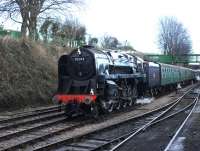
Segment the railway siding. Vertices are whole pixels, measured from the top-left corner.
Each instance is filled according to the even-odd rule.
[[[199,140],[200,136],[200,117],[200,102],[198,102],[196,107],[191,115],[190,119],[186,122],[184,126],[168,149],[170,151],[174,151],[181,150],[188,151],[199,150],[200,146]]]
[[[139,133],[133,137],[129,137],[129,139],[123,143],[121,143],[115,147],[114,147],[113,151],[117,151],[136,150],[144,151],[149,150],[149,146],[152,150],[158,151],[156,150],[164,150],[166,151],[171,150],[175,151],[176,150],[189,150],[185,148],[183,144],[184,144],[186,137],[181,136],[177,138],[177,134],[179,134],[179,132],[184,126],[184,124],[188,122],[188,119],[191,120],[191,115],[194,114],[193,112],[198,105],[199,94],[197,94],[197,96],[192,100],[188,99],[188,96],[186,97],[184,102],[188,102],[189,103],[187,109],[182,103],[182,107],[183,109],[180,108],[180,104],[175,108],[179,113],[166,119],[167,120],[160,120],[160,121],[156,123],[152,123],[153,126],[149,127],[144,131]],[[176,141],[173,140],[176,138]]]
[[[43,126],[41,126],[41,130],[36,128],[35,129],[33,124],[32,126],[25,128],[24,126],[24,129],[19,124],[18,130],[12,128],[11,131],[12,131],[10,135],[12,136],[11,138],[5,137],[7,139],[3,140],[4,139],[0,140],[0,150],[4,150],[10,148],[10,150],[20,149],[27,150],[34,150],[38,149],[43,146],[64,140],[78,137],[87,133],[90,133],[103,128],[111,126],[126,120],[129,118],[141,115],[156,108],[160,107],[164,105],[173,101],[175,99],[174,98],[170,96],[178,97],[173,93],[166,96],[161,97],[157,99],[156,99],[149,104],[141,105],[139,105],[135,107],[131,110],[114,114],[104,117],[99,121],[95,122],[82,123],[78,122],[77,123],[66,121],[63,119],[60,120],[62,122],[57,122],[57,124],[52,125],[45,122],[43,124],[47,124],[47,127]],[[37,122],[39,123],[35,125],[38,126],[42,125],[42,120]],[[11,134],[19,131],[19,129],[21,133],[14,135]],[[20,118],[13,122],[16,123],[22,119]],[[9,122],[13,123],[12,119],[11,121],[7,121],[6,124],[9,123]],[[52,120],[59,120],[56,116],[56,118]],[[0,125],[1,125],[5,124],[3,121]],[[55,110],[49,109],[56,113]],[[6,132],[5,132],[3,136],[6,136]],[[190,86],[185,89],[188,89],[192,86]],[[39,113],[43,112],[44,111],[39,111]],[[183,93],[181,93],[177,95],[181,95]],[[48,112],[48,110],[45,110],[45,112]],[[13,117],[17,119],[17,116]],[[20,130],[20,126],[22,129],[23,130]],[[11,148],[13,147],[11,146],[17,146],[15,147]],[[32,117],[30,116],[30,118],[34,118]],[[68,124],[68,128],[66,127]],[[28,116],[29,114],[26,113]],[[29,128],[30,130],[26,129]],[[22,116],[21,113],[20,116]],[[53,121],[52,122],[49,123],[53,123]],[[72,125],[75,124],[75,126]],[[25,133],[23,133],[24,130]]]

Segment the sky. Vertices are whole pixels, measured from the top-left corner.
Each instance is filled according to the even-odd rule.
[[[124,41],[126,40],[130,42],[133,47],[137,50],[144,52],[155,53],[159,53],[160,51],[157,44],[157,40],[159,29],[159,19],[164,16],[175,16],[188,30],[191,36],[193,44],[193,51],[196,53],[200,53],[200,1],[196,0],[122,0],[88,0],[88,5],[85,11],[81,12],[80,16],[81,22],[85,24],[87,28],[87,32],[93,36],[101,37],[105,34],[109,34],[113,36],[116,36],[119,40]]]
[[[164,16],[175,16],[188,30],[191,36],[193,44],[193,53],[200,53],[200,1],[196,0],[122,0],[87,0],[84,8],[75,13],[79,18],[81,23],[85,25],[87,29],[87,34],[94,37],[101,37],[105,35],[105,34],[117,37],[121,41],[128,41],[136,50],[144,52],[153,53],[159,53],[160,51],[157,44],[157,40],[159,29],[159,19]],[[20,29],[20,25],[16,26],[13,22],[7,22],[5,26],[9,29]]]

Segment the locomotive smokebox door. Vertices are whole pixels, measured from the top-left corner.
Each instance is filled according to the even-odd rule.
[[[69,54],[69,58],[68,71],[70,76],[74,78],[73,79],[81,81],[83,80],[87,80],[94,76],[96,69],[95,71],[95,67],[94,54],[86,49],[87,48],[79,48],[75,51],[71,52],[70,56]]]

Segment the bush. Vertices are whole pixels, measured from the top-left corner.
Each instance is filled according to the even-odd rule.
[[[40,44],[34,42],[22,40],[15,40],[8,37],[3,37],[5,38],[0,39],[0,106],[1,110],[3,109],[16,108],[46,104],[50,104],[52,95],[55,93],[57,85],[57,59],[59,56],[59,52],[55,53],[56,49],[51,49],[50,51]]]

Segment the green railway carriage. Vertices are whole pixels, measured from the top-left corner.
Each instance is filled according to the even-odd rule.
[[[161,82],[161,86],[168,85],[173,83],[177,83],[180,79],[179,70],[176,66],[165,64],[160,64],[161,79],[160,84]]]
[[[195,75],[193,70],[188,68],[183,67],[179,67],[180,69],[180,75],[181,79],[180,82],[189,80],[194,79],[195,79]]]
[[[180,83],[184,81],[186,81],[194,79],[194,71],[191,69],[183,67],[173,65],[165,64],[161,64],[160,62],[160,70],[161,82],[160,80],[161,86],[163,86],[173,84]]]

